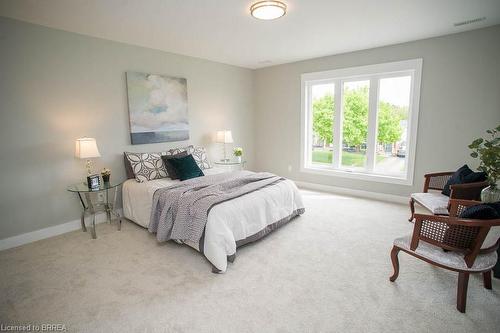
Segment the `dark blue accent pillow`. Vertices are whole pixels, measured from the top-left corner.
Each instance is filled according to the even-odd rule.
[[[175,169],[176,173],[181,181],[202,176],[204,176],[204,174],[197,164],[192,155],[191,154],[186,156],[172,159],[169,159],[171,166]]]
[[[485,172],[475,172],[470,169],[467,165],[464,165],[455,172],[447,182],[442,190],[442,194],[449,196],[451,193],[450,185],[470,183],[483,181],[487,179]]]
[[[179,179],[179,177],[176,170],[169,161],[176,158],[184,157],[188,155],[187,151],[184,151],[174,155],[162,155],[161,157],[167,171],[168,177],[169,177],[173,180]]]
[[[474,219],[486,219],[484,220],[492,219],[496,219],[500,218],[500,202],[495,203],[490,203],[480,204],[468,207],[460,214],[459,218]]]

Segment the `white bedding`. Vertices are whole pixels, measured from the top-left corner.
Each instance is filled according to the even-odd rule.
[[[291,180],[286,180],[262,189],[214,206],[210,211],[205,229],[205,236],[203,252],[207,259],[219,270],[223,272],[227,269],[227,257],[236,253],[236,242],[255,234],[271,224],[289,216],[296,210],[304,207],[296,185]],[[133,180],[127,180],[123,185],[123,211],[126,218],[146,228],[149,225],[153,194],[159,188],[174,184],[179,181],[167,178],[140,183]],[[221,169],[207,169],[203,171],[206,175],[225,172]],[[198,244],[185,243],[199,251]]]

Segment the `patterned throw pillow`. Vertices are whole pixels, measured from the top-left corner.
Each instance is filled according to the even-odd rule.
[[[127,159],[129,160],[136,179],[139,182],[143,182],[156,179],[163,178],[167,177],[167,172],[165,166],[161,157],[161,153],[136,153],[126,152]]]
[[[176,155],[183,152],[189,152],[190,149],[193,149],[193,146],[191,145],[186,147],[175,148],[171,149],[164,153],[162,153],[162,155],[166,155],[168,156],[172,155]]]
[[[188,153],[191,154],[198,165],[202,170],[211,168],[210,162],[209,162],[205,148],[201,147],[197,147],[189,146],[188,149]]]
[[[176,148],[171,149],[166,152],[165,155],[169,156],[170,155],[175,155],[186,151],[193,156],[194,159],[198,165],[202,170],[211,168],[211,165],[208,159],[207,154],[205,148],[201,147],[195,147],[192,145],[190,145],[186,147]]]

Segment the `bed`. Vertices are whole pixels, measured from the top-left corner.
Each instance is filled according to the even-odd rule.
[[[300,194],[296,186],[292,181],[286,179],[258,190],[216,205],[210,210],[203,237],[203,242],[197,243],[189,241],[183,242],[203,254],[213,266],[213,272],[226,272],[228,261],[235,257],[237,247],[259,239],[290,221],[294,217],[303,213],[304,208]],[[123,211],[126,218],[145,228],[149,226],[154,194],[159,189],[177,184],[180,180],[173,180],[169,178],[162,178],[140,183],[133,179],[129,179],[124,183],[122,192],[123,200]],[[222,169],[211,168],[203,170],[205,175],[219,174],[226,171]]]

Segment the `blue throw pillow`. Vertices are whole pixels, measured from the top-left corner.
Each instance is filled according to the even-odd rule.
[[[204,176],[204,174],[197,164],[192,155],[187,155],[187,156],[171,159],[169,159],[171,166],[175,169],[176,173],[181,181],[202,176]]]
[[[176,168],[174,168],[170,162],[170,160],[178,158],[187,156],[188,155],[187,151],[184,151],[177,154],[171,155],[162,155],[161,157],[167,171],[168,177],[169,177],[173,180],[179,179],[179,177],[177,174]]]
[[[459,216],[459,218],[468,219],[479,219],[484,220],[495,219],[500,218],[500,202],[495,203],[488,203],[475,205],[467,207]],[[442,242],[445,244],[452,246],[456,246],[456,235],[459,235],[463,232],[461,227],[456,225],[451,225],[445,232]],[[444,251],[448,251],[447,250],[443,248]]]
[[[490,203],[480,204],[468,207],[460,214],[459,218],[474,219],[496,219],[500,218],[500,202],[496,203]]]
[[[442,190],[442,194],[447,195],[445,196],[450,196],[451,192],[450,185],[462,184],[469,183],[478,182],[486,180],[486,174],[483,172],[475,172],[470,169],[467,165],[464,165],[455,172],[447,182]]]

